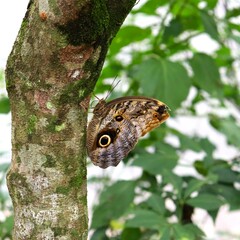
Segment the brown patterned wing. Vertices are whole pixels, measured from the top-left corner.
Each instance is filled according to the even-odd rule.
[[[95,108],[93,118],[89,124],[87,132],[87,146],[88,154],[94,164],[102,168],[106,168],[110,166],[117,166],[122,159],[127,156],[129,152],[133,149],[137,142],[139,137],[143,136],[154,128],[158,126],[169,117],[168,108],[165,104],[155,99],[142,97],[125,97],[116,99],[108,103],[104,101],[100,101]]]

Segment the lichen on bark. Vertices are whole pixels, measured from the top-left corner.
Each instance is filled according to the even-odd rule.
[[[28,9],[12,51],[9,57],[6,70],[7,88],[11,104],[12,118],[12,161],[7,177],[7,181],[14,208],[14,222],[13,239],[87,239],[88,226],[86,176],[87,178],[85,141],[87,118],[87,106],[90,98],[90,94],[100,73],[109,45],[135,2],[131,0],[71,0],[67,1],[59,0],[31,0]]]

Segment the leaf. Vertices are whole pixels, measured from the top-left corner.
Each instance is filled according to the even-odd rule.
[[[215,194],[221,196],[226,200],[230,207],[230,210],[235,210],[239,209],[240,203],[240,191],[236,189],[235,189],[231,186],[223,184],[213,184],[204,187],[204,191],[210,192],[213,194]]]
[[[208,8],[212,9],[217,5],[218,1],[219,0],[208,0],[206,1],[207,3]]]
[[[231,118],[220,118],[220,119],[215,116],[212,116],[211,119],[211,125],[219,131],[226,135],[227,138],[229,143],[238,147],[240,146],[240,127],[236,124],[236,120],[230,117]]]
[[[215,145],[212,144],[207,138],[203,138],[202,140],[201,138],[199,142],[201,149],[205,151],[207,155],[211,156],[213,152],[216,148]]]
[[[10,112],[10,108],[9,99],[6,97],[2,96],[1,98],[0,96],[0,113],[5,114],[9,113]]]
[[[229,118],[230,119],[222,119],[219,124],[220,125],[219,128],[220,131],[225,134],[228,140],[228,142],[238,147],[240,146],[240,127],[236,125],[236,123],[233,119]]]
[[[235,172],[229,168],[215,168],[217,169],[212,169],[212,172],[218,175],[219,182],[229,183],[240,182],[240,174]]]
[[[225,84],[224,87],[224,95],[227,99],[231,99],[236,106],[240,105],[240,91],[235,85]]]
[[[11,233],[11,232],[13,228],[14,220],[13,215],[11,215],[7,217],[3,223],[1,223],[2,230],[3,229],[5,230],[3,231],[7,233]]]
[[[148,206],[152,208],[152,210],[153,210],[158,213],[163,215],[166,210],[165,206],[165,202],[163,198],[159,195],[153,193],[148,199],[146,202]]]
[[[122,233],[121,236],[121,240],[139,240],[141,236],[141,232],[140,229],[136,228],[124,228]]]
[[[200,161],[198,160],[194,162],[194,168],[195,168],[197,172],[204,176],[206,176],[208,174],[208,170],[205,165],[204,162],[205,161]]]
[[[106,233],[106,228],[100,228],[95,231],[94,232],[92,236],[91,235],[91,240],[100,240],[98,239],[105,240],[109,240],[108,236],[107,238],[105,231]]]
[[[182,240],[195,239],[194,236],[193,232],[184,226],[179,224],[174,224],[172,225],[173,231],[173,238],[175,239]]]
[[[171,225],[169,225],[167,226],[161,230],[162,235],[161,236],[160,240],[171,240],[172,238],[171,239],[172,230]]]
[[[156,13],[157,8],[158,8],[162,5],[166,4],[169,1],[165,0],[160,1],[154,0],[150,1],[148,1],[142,6],[138,9],[137,10],[133,9],[132,13],[134,14],[138,13],[150,15],[155,15],[159,16],[160,15]]]
[[[192,232],[194,235],[195,236],[194,239],[203,239],[204,236],[205,238],[205,233],[199,228],[195,225],[191,224],[188,224],[184,225],[185,229],[187,229],[187,230]]]
[[[191,194],[196,191],[200,190],[202,186],[206,183],[205,181],[196,179],[191,179],[193,180],[190,180],[187,187],[184,192],[184,197],[185,199],[189,197],[190,197]]]
[[[119,200],[121,198],[125,199],[126,196],[124,195],[134,195],[134,191],[136,184],[136,182],[134,181],[118,181],[106,189],[100,196],[101,202],[111,201],[117,199]]]
[[[196,53],[193,57],[189,62],[192,68],[194,74],[193,79],[198,86],[211,94],[219,96],[222,96],[222,84],[221,84],[219,71],[213,59],[209,56],[205,54],[201,53]]]
[[[219,210],[218,212],[219,209],[216,209],[214,210],[209,210],[207,211],[209,215],[215,223],[215,221],[216,221]]]
[[[119,217],[124,214],[124,213],[132,202],[134,198],[134,192],[136,184],[136,182],[134,181],[119,181],[114,184],[101,194],[100,199],[100,203],[96,208],[93,213],[92,223],[91,228],[97,228],[105,226],[107,226],[111,220],[115,219]]]
[[[185,150],[190,149],[197,152],[200,152],[202,149],[199,143],[199,139],[195,138],[179,133],[178,135],[177,135],[180,141],[181,146],[181,150]]]
[[[237,17],[240,15],[240,8],[238,7],[239,8],[228,9],[228,11],[226,13],[226,18],[229,18],[227,19]]]
[[[177,223],[178,224],[171,224],[166,227],[167,228],[162,229],[162,235],[160,239],[161,240],[169,240],[174,239],[181,240],[200,239],[206,235],[196,226],[192,224],[189,224],[181,225]]]
[[[8,163],[3,163],[1,164],[0,165],[0,172],[6,172],[9,167],[10,164]]]
[[[207,33],[214,39],[218,41],[220,41],[219,36],[218,29],[217,31],[217,26],[212,16],[210,16],[205,10],[201,10],[203,11],[200,11],[200,13],[203,25],[206,33]]]
[[[229,66],[231,67],[232,63],[233,65],[234,59],[231,55],[231,49],[229,47],[223,46],[217,50],[216,53],[217,54],[215,60],[216,58],[216,64],[220,67],[225,67]]]
[[[0,88],[2,88],[6,85],[4,85],[5,79],[5,74],[4,69],[0,68]]]
[[[240,173],[232,169],[232,165],[228,162],[224,160],[217,160],[215,159],[209,169],[211,173],[217,176],[219,182],[231,183],[238,182],[240,181]]]
[[[144,91],[150,96],[160,99],[167,104],[170,108],[175,109],[180,106],[182,101],[186,99],[191,85],[191,82],[186,70],[181,64],[156,57],[157,58],[150,58],[146,60],[132,70],[132,77],[140,81],[141,86]]]
[[[194,207],[201,208],[207,210],[212,210],[217,209],[221,206],[226,203],[225,201],[221,199],[216,195],[204,193],[200,194],[197,197],[193,198],[190,199],[186,201],[186,203]]]
[[[172,37],[172,38],[176,37],[182,33],[183,29],[181,22],[179,18],[174,18],[176,19],[171,20],[168,26],[166,26],[164,32],[163,37],[164,41],[168,42],[167,41]]]
[[[147,38],[148,40],[150,35],[151,37],[151,28],[142,28],[135,26],[126,26],[122,28],[121,28],[119,32],[117,34],[115,38],[114,38],[110,48],[110,55],[114,55],[118,53],[119,53],[120,49],[127,46],[127,45],[141,41]]]
[[[168,170],[164,169],[162,174],[163,178],[163,182],[167,184],[172,184],[174,189],[177,191],[178,198],[179,197],[180,197],[182,190],[182,178],[180,177]]]
[[[174,151],[171,155],[164,154],[158,152],[153,154],[147,153],[143,153],[140,155],[138,155],[133,163],[133,165],[142,167],[143,169],[151,174],[155,175],[158,174],[162,174],[164,169],[170,170],[174,168],[175,167],[177,163],[178,157]]]
[[[131,219],[127,220],[125,226],[128,227],[145,227],[145,228],[158,230],[165,226],[167,223],[165,219],[161,216],[157,214],[152,211],[148,210],[136,210],[132,212],[133,216]]]
[[[240,39],[239,35],[233,33],[232,32],[231,37],[236,43],[240,44]]]

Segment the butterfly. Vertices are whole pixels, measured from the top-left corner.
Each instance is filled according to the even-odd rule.
[[[96,165],[102,168],[106,168],[110,166],[117,166],[122,159],[124,159],[137,143],[138,139],[153,129],[157,127],[166,120],[169,116],[167,105],[160,101],[159,100],[142,96],[128,96],[115,99],[107,103],[104,99],[99,100],[93,111],[93,119],[89,122],[87,130],[87,152],[92,162]]]

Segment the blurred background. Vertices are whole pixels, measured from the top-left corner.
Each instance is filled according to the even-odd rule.
[[[125,160],[116,168],[101,169],[88,163],[88,199],[91,240],[110,239],[136,240],[141,239],[214,239],[219,240],[240,239],[240,93],[240,2],[236,0],[188,0],[180,1],[152,0],[144,1],[140,0],[136,5],[112,43],[100,78],[94,91],[99,97],[105,97],[112,87],[115,78],[120,81],[107,100],[122,96],[141,95],[156,98],[166,103],[171,109],[171,117],[160,127],[143,138]],[[11,231],[13,223],[12,207],[4,178],[11,159],[11,115],[5,86],[4,73],[6,62],[26,11],[28,0],[9,0],[0,2],[0,164],[0,239],[11,239]]]

